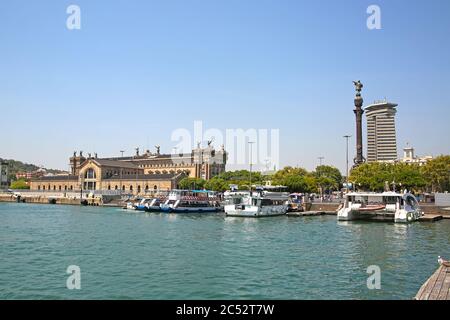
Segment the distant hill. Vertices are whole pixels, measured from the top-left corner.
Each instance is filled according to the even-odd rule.
[[[15,177],[16,173],[21,172],[30,172],[35,171],[41,168],[42,167],[37,166],[37,165],[25,163],[20,161],[8,159],[4,159],[0,158],[0,161],[5,161],[9,163],[9,176],[11,180],[15,180]],[[44,169],[49,173],[56,174],[64,172],[60,170],[59,170],[44,168],[42,169]]]

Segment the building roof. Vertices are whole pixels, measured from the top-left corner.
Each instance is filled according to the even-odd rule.
[[[116,167],[123,168],[138,169],[138,167],[134,164],[130,162],[125,161],[121,161],[105,159],[99,159],[93,158],[95,159],[88,159],[91,160],[100,166]],[[83,162],[82,166],[84,164]]]
[[[372,104],[365,107],[366,116],[368,114],[370,114],[379,111],[389,110],[394,111],[396,111],[396,106],[397,108],[398,104],[385,101],[380,101],[382,102],[376,102]]]
[[[33,181],[78,181],[78,176],[74,175],[62,176],[64,175],[60,175],[56,176],[46,176],[38,177],[31,180]]]
[[[182,161],[187,158],[188,160],[192,159],[192,153],[188,153],[186,154],[182,154],[181,156],[177,154],[171,155],[173,154],[160,154],[156,155],[156,154],[144,155],[132,157],[121,157],[109,158],[95,159],[98,160],[102,160],[117,161],[122,162],[122,161],[130,163],[140,163],[149,162],[153,163],[158,162],[169,162],[167,161],[173,162]]]
[[[180,173],[174,173],[172,174],[134,174],[118,176],[117,175],[106,178],[103,178],[103,180],[133,180],[154,180],[152,181],[159,180],[171,180],[176,178],[179,176],[184,175]]]
[[[182,173],[173,173],[171,174],[134,174],[118,176],[118,175],[102,178],[103,181],[114,180],[141,180],[139,181],[146,180],[152,181],[165,180],[172,180],[185,175]],[[78,181],[79,177],[75,175],[68,176],[45,176],[33,179],[31,180],[34,181],[48,182],[55,181],[61,182],[70,181]]]

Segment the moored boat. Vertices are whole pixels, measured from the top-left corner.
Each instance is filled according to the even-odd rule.
[[[303,201],[304,195],[302,194],[297,193],[293,193],[289,195],[288,210],[288,212],[300,212],[304,211],[303,205]]]
[[[160,212],[161,210],[161,203],[162,205],[165,201],[165,198],[160,197],[156,197],[151,200],[151,201],[146,203],[145,205],[145,209],[143,209],[147,212]]]
[[[139,203],[135,205],[135,209],[139,211],[145,211],[149,204],[150,203],[152,202],[153,198],[143,198]]]
[[[225,194],[225,204],[224,209],[227,216],[238,217],[255,217],[253,218],[285,215],[288,210],[289,193],[277,191],[285,187],[258,187],[256,191],[232,191]]]
[[[219,199],[216,193],[212,191],[200,190],[173,190],[168,196],[166,201],[160,207],[162,212],[169,213],[212,213],[220,211]]]
[[[338,221],[365,220],[370,220],[393,221],[397,223],[405,223],[417,221],[423,214],[415,196],[409,193],[384,192],[382,193],[366,193],[354,192],[346,194],[344,203],[338,211],[337,215]]]

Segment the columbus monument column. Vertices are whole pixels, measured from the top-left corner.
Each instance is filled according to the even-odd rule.
[[[353,81],[355,86],[356,94],[354,101],[355,108],[354,111],[356,118],[356,156],[354,160],[355,166],[357,166],[365,162],[365,158],[363,156],[362,132],[362,116],[364,112],[362,108],[363,103],[363,99],[361,96],[361,91],[364,85],[359,81]]]

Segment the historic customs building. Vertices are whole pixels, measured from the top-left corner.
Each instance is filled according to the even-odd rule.
[[[55,176],[46,176],[30,180],[30,189],[38,191],[59,191],[88,190],[96,191],[113,190],[136,194],[140,194],[154,191],[174,189],[178,187],[179,181],[185,177],[202,178],[207,180],[225,171],[227,154],[223,147],[219,150],[215,150],[210,144],[205,148],[198,147],[188,154],[160,154],[158,146],[153,154],[148,149],[144,154],[140,154],[137,148],[135,156],[111,158],[99,158],[96,154],[85,157],[82,152],[74,154],[70,159],[71,171],[69,175]]]

